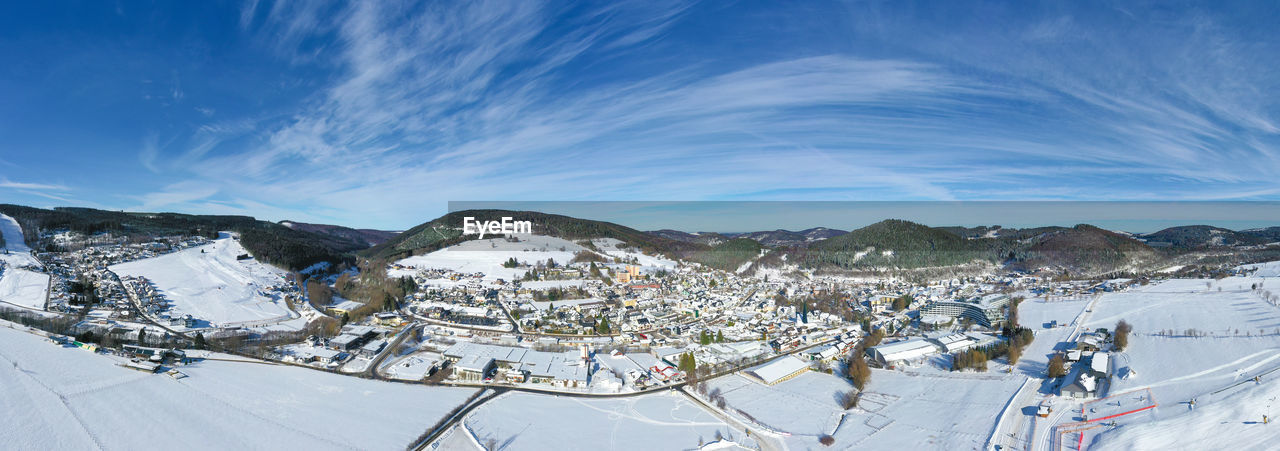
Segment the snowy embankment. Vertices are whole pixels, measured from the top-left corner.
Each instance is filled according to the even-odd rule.
[[[717,433],[733,442],[752,443],[750,439],[681,395],[669,392],[633,397],[600,399],[552,396],[513,392],[501,396],[475,409],[446,437],[441,439],[442,449],[477,449],[476,444],[493,445],[504,449],[617,450],[693,449],[716,440]]]
[[[178,368],[190,376],[179,381],[160,374],[147,374],[117,366],[115,359],[76,348],[60,347],[40,337],[0,327],[0,404],[0,418],[6,418],[6,426],[0,429],[0,442],[12,449],[150,449],[180,443],[183,449],[402,449],[475,391],[470,389],[395,384],[342,376],[289,366],[234,362],[206,361]]]
[[[0,214],[0,236],[4,236],[5,246],[0,252],[0,302],[31,309],[42,310],[46,299],[50,279],[48,275],[23,268],[43,266],[30,254],[30,248],[25,244],[21,228],[15,219],[6,215]]]
[[[109,268],[121,277],[139,276],[148,278],[166,299],[173,303],[172,316],[189,314],[198,319],[206,320],[216,326],[226,326],[242,324],[261,325],[272,322],[283,322],[295,317],[278,292],[272,292],[271,288],[284,285],[285,271],[252,259],[238,260],[237,257],[248,253],[237,240],[224,233],[220,238],[209,244],[156,257],[115,265]]]

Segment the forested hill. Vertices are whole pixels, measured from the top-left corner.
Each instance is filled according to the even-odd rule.
[[[691,260],[710,267],[727,271],[735,271],[744,264],[752,261],[760,256],[763,246],[755,240],[744,238],[735,238],[715,245],[711,249],[695,252],[687,257]]]
[[[1169,247],[1181,249],[1244,246],[1267,244],[1274,241],[1263,234],[1252,231],[1235,231],[1223,228],[1205,225],[1185,226],[1171,227],[1152,233],[1141,235],[1150,245],[1160,247]]]
[[[850,270],[877,268],[910,268],[943,267],[979,263],[1003,265],[1013,269],[1033,270],[1046,267],[1098,273],[1129,269],[1137,265],[1158,264],[1166,257],[1140,241],[1129,236],[1088,225],[1018,229],[1001,228],[997,226],[976,228],[958,227],[931,227],[903,220],[886,220],[853,231],[847,234],[816,242],[806,249],[791,248],[781,251],[806,267],[815,269],[830,268]]]
[[[305,223],[294,221],[280,221],[279,224],[294,229],[329,237],[339,241],[349,242],[358,249],[371,247],[385,242],[396,236],[396,232],[368,229],[357,229],[335,225]]]
[[[44,209],[8,204],[0,204],[0,212],[16,219],[22,227],[27,243],[36,249],[49,250],[55,244],[39,242],[40,232],[64,230],[90,235],[108,232],[137,239],[145,239],[158,236],[178,235],[216,237],[218,231],[233,231],[240,234],[240,242],[255,258],[291,270],[299,270],[320,262],[340,263],[353,261],[351,251],[364,248],[363,244],[293,229],[282,225],[245,216],[215,215],[192,215],[173,213],[141,213],[65,207]]]
[[[450,213],[412,228],[381,244],[366,251],[362,254],[371,258],[394,259],[433,251],[470,239],[476,239],[475,235],[463,236],[461,228],[465,217],[473,217],[480,221],[499,220],[503,217],[511,217],[516,221],[531,221],[534,234],[552,236],[570,240],[583,240],[599,238],[613,238],[646,252],[678,257],[709,249],[707,245],[679,241],[649,234],[627,227],[612,223],[537,212],[501,210],[466,210]]]
[[[907,221],[891,219],[866,226],[845,234],[814,243],[804,255],[803,263],[810,267],[833,266],[848,269],[863,267],[899,267],[908,268],[957,265],[978,261],[998,262],[1008,244],[1000,241],[983,239],[979,240],[967,239],[948,231]]]

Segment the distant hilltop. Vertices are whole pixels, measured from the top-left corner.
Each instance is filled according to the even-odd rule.
[[[351,263],[359,259],[390,261],[431,252],[477,238],[461,233],[464,217],[491,219],[509,217],[532,223],[532,234],[550,236],[590,245],[593,239],[616,239],[619,247],[737,273],[777,272],[818,272],[951,271],[961,267],[966,271],[1061,271],[1076,275],[1102,275],[1151,271],[1174,266],[1226,261],[1245,263],[1280,259],[1280,226],[1237,231],[1205,225],[1178,226],[1143,235],[1107,230],[1086,224],[1017,229],[994,226],[964,227],[952,226],[934,227],[903,220],[889,219],[850,231],[821,227],[797,231],[781,230],[729,233],[689,232],[667,229],[645,232],[614,223],[532,211],[472,210],[452,212],[400,233],[293,221],[267,222],[244,216],[230,216],[121,212],[81,208],[44,209],[4,204],[0,212],[15,218],[33,235],[24,238],[29,244],[54,245],[39,242],[39,231],[66,230],[87,234],[108,233],[131,237],[171,235],[208,235],[224,229],[241,233],[243,244],[255,257],[294,271],[322,261]]]

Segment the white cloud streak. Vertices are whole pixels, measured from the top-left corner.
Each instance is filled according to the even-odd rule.
[[[764,58],[747,54],[618,74],[610,64],[634,68],[679,46],[660,47],[688,12],[687,6],[616,3],[594,12],[532,2],[468,2],[457,4],[356,3],[342,8],[318,2],[275,2],[262,20],[256,1],[243,8],[240,24],[291,62],[335,65],[341,74],[284,123],[263,130],[255,120],[238,128],[201,131],[180,159],[202,184],[172,186],[142,200],[144,206],[221,201],[225,211],[271,211],[280,216],[327,218],[353,225],[404,228],[441,212],[446,200],[709,199],[966,199],[1041,198],[1124,199],[1137,197],[1252,198],[1276,195],[1272,174],[1280,173],[1274,100],[1267,95],[1270,60],[1248,61],[1258,49],[1214,25],[1214,18],[1195,16],[1140,35],[1133,48],[1115,44],[1133,36],[1132,24],[1095,30],[1096,18],[1056,12],[1012,32],[976,23],[934,28],[922,18],[877,16],[856,10],[846,29],[851,41],[910,47],[903,57],[866,56],[856,48]],[[217,151],[226,138],[254,136],[244,149]],[[1170,35],[1193,30],[1186,44],[1169,44]]]

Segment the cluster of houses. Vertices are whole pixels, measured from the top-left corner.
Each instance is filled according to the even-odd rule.
[[[1077,398],[1097,397],[1106,393],[1113,371],[1113,360],[1108,353],[1102,351],[1113,341],[1110,332],[1105,329],[1098,329],[1094,331],[1082,333],[1078,338],[1073,349],[1068,350],[1062,353],[1063,359],[1069,366],[1067,375],[1059,388],[1062,395]]]
[[[1062,395],[1077,398],[1097,397],[1106,393],[1112,373],[1110,354],[1098,351],[1099,352],[1091,352],[1086,356],[1082,356],[1072,364],[1066,380],[1071,382],[1062,385],[1060,389]]]

